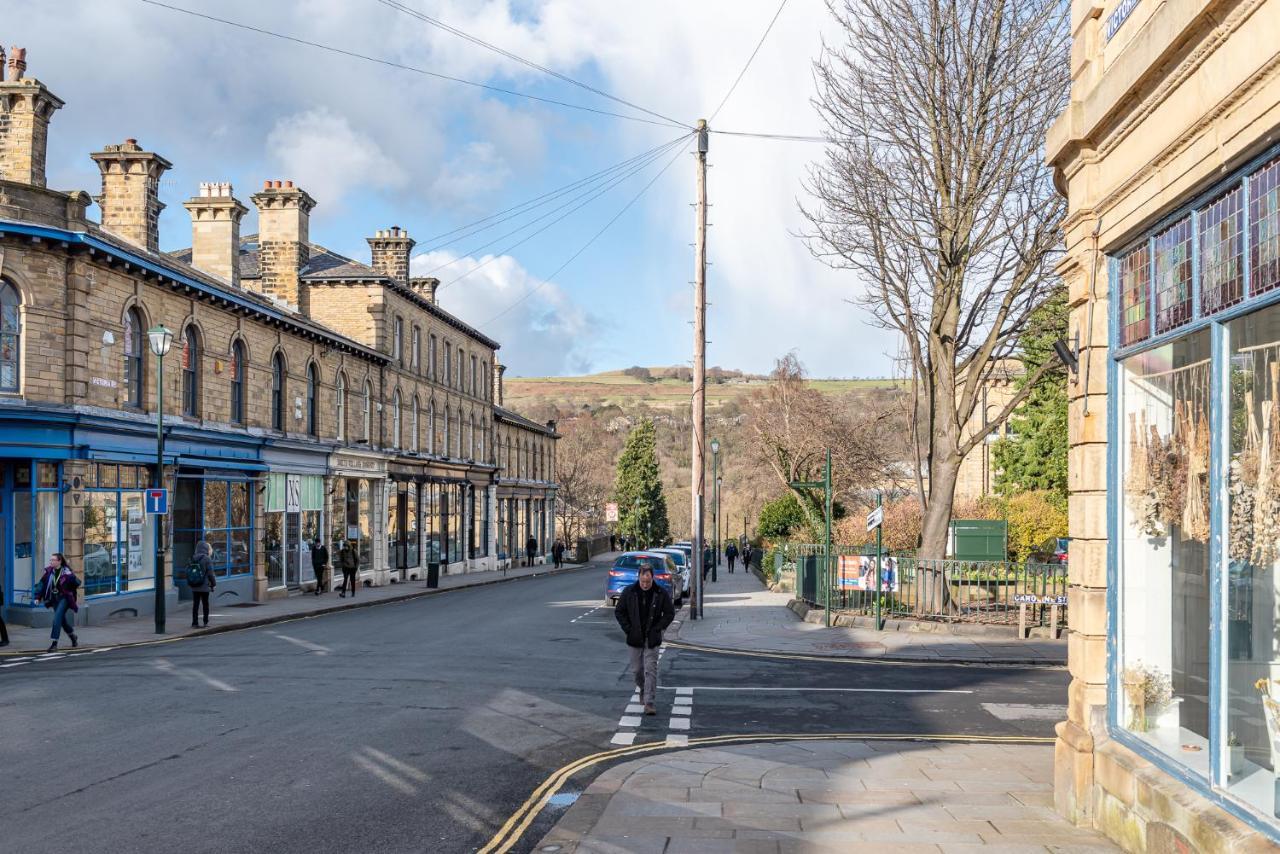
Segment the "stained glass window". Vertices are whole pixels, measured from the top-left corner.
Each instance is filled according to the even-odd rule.
[[[19,362],[21,329],[20,300],[17,290],[9,283],[0,281],[0,391],[15,392],[19,390]]]
[[[1262,293],[1280,285],[1280,157],[1265,166],[1250,177],[1251,256],[1252,266],[1250,287],[1252,294]]]
[[[1146,339],[1150,332],[1148,309],[1150,293],[1150,255],[1148,245],[1144,243],[1120,258],[1118,271],[1121,300],[1121,345],[1126,346]]]
[[[1157,334],[1171,330],[1188,322],[1192,315],[1192,272],[1191,217],[1185,217],[1155,237],[1155,270],[1156,330]]]
[[[1205,208],[1199,217],[1202,309],[1205,314],[1210,314],[1236,304],[1243,299],[1243,191],[1238,186]]]

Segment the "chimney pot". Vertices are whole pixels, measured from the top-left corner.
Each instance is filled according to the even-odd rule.
[[[263,189],[269,189],[272,185],[271,179],[266,179],[263,183]]]
[[[5,66],[6,58],[6,54],[2,46],[0,46],[0,84],[6,80],[6,71]]]
[[[239,286],[239,223],[248,209],[232,197],[232,188],[230,182],[201,182],[198,196],[183,203],[192,217],[192,265],[235,286]]]
[[[10,53],[8,61],[8,66],[10,73],[9,77],[15,82],[23,79],[25,71],[27,67],[26,58],[26,49],[21,47],[13,46],[10,49]]]
[[[0,48],[0,128],[0,175],[3,179],[41,188],[46,186],[45,168],[47,152],[48,127],[53,113],[64,104],[36,79],[24,80],[26,49],[14,46],[6,53]]]
[[[290,188],[290,189],[294,187],[294,182],[291,180],[286,180],[284,183],[285,188]]]
[[[309,215],[316,202],[303,190],[294,186],[291,180],[287,189],[281,180],[267,181],[263,192],[251,198],[259,210],[260,285],[263,292],[305,311],[307,306],[300,280],[300,272],[309,259]]]
[[[158,198],[158,187],[162,175],[173,165],[160,155],[142,150],[132,138],[121,145],[107,145],[103,150],[89,155],[98,164],[102,177],[102,193],[97,199],[102,211],[102,226],[126,240],[154,253],[159,250],[158,227],[160,213],[165,206]]]

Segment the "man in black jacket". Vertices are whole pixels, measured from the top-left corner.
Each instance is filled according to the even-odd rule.
[[[325,586],[329,560],[328,550],[319,537],[316,537],[311,550],[311,560],[316,582],[314,594],[318,597]]]
[[[645,715],[656,715],[655,701],[657,684],[658,651],[663,639],[663,633],[674,619],[674,608],[671,598],[663,588],[654,582],[652,565],[644,562],[639,569],[637,581],[624,589],[618,599],[615,609],[615,615],[626,637],[626,642],[630,650],[630,661],[636,685],[641,694]]]

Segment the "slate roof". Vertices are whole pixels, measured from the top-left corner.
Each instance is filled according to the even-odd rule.
[[[555,430],[544,424],[540,424],[511,410],[495,405],[494,407],[495,417],[549,436],[559,437]]]

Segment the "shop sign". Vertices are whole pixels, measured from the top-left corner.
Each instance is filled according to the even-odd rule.
[[[382,470],[378,460],[359,457],[352,457],[340,456],[335,458],[334,467],[338,469],[357,470],[371,472],[376,472]]]
[[[285,511],[288,513],[297,513],[301,511],[301,477],[298,475],[286,475],[286,494]]]
[[[347,528],[347,540],[358,540],[360,537],[360,529],[358,525],[349,525]]]

